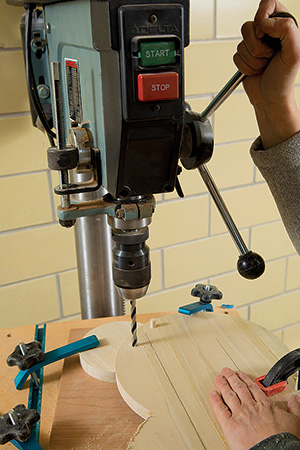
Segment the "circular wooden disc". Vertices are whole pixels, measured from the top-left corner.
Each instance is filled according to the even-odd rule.
[[[115,369],[115,361],[116,355],[120,347],[125,340],[130,337],[130,329],[131,323],[129,322],[118,321],[102,325],[88,332],[85,336],[96,335],[100,342],[100,346],[96,348],[86,351],[80,354],[80,362],[84,371],[91,376],[102,381],[111,382],[116,382]]]

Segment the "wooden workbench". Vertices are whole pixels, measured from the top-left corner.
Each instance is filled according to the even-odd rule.
[[[126,449],[128,440],[126,433],[130,437],[143,420],[132,412],[119,396],[115,384],[99,382],[91,378],[82,371],[77,355],[67,359],[65,363],[61,361],[45,367],[44,372],[44,378],[40,443],[43,450],[75,450],[79,449],[96,450],[121,450]],[[18,404],[23,403],[27,406],[29,381],[27,381],[22,391],[17,391],[14,386],[14,378],[18,371],[15,367],[7,367],[6,358],[21,341],[27,343],[34,339],[35,326],[14,328],[0,329],[1,349],[0,347],[1,363],[0,370],[1,382],[0,386],[1,398],[0,414],[5,413]],[[48,324],[46,334],[46,352],[66,344],[70,341],[70,331],[71,333],[71,341],[82,338],[87,331],[108,322],[130,320],[130,317],[118,317]],[[93,419],[93,408],[99,408],[99,403],[102,403],[102,411],[107,414],[107,420],[98,421],[99,428],[103,430],[101,444],[92,441],[92,437],[86,439],[89,434],[89,423],[84,423],[84,416],[83,411],[89,409],[90,419]],[[282,355],[282,345],[278,339],[259,327],[258,332],[265,341],[269,340],[273,351],[278,346],[278,354]],[[145,323],[152,319],[169,313],[152,313],[138,315],[138,322]],[[74,416],[70,416],[69,422],[64,420],[65,401],[69,402],[67,408],[73,408]],[[78,394],[71,400],[76,382]],[[111,438],[118,428],[120,432],[119,437]],[[2,448],[7,449],[16,448],[11,444],[7,444]],[[123,422],[117,420],[119,407]],[[93,389],[98,390],[94,397],[89,392]],[[76,418],[76,405],[79,409]],[[63,377],[60,377],[64,366]],[[123,425],[128,421],[128,427]],[[51,433],[54,420],[54,425]]]

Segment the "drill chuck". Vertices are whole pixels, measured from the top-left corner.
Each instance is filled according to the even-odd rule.
[[[151,267],[149,255],[149,248],[146,244],[149,234],[148,226],[145,226],[145,219],[131,221],[122,221],[118,220],[111,224],[112,228],[112,239],[115,244],[113,250],[113,276],[114,282],[122,297],[127,300],[135,300],[142,297],[146,294],[151,278]],[[147,222],[151,221],[150,218]]]

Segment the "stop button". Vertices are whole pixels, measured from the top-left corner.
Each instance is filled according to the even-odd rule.
[[[152,101],[166,100],[179,99],[179,78],[178,73],[174,72],[166,72],[162,73],[138,74],[138,99],[143,102]]]

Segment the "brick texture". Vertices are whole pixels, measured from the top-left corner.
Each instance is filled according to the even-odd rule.
[[[243,280],[235,270],[238,252],[208,194],[198,171],[184,171],[180,178],[186,199],[178,200],[176,193],[157,195],[157,207],[150,229],[150,240],[153,278],[147,296],[138,302],[138,312],[164,311],[173,310],[190,301],[190,291],[194,284],[203,280],[217,285],[223,292],[225,303],[234,303],[243,318],[248,318],[272,330],[292,348],[297,346],[300,323],[299,299],[300,295],[299,258],[287,236],[271,195],[261,176],[254,167],[248,151],[252,141],[258,134],[254,113],[241,86],[211,118],[216,143],[214,154],[208,166],[233,216],[240,227],[246,243],[255,251],[262,253],[267,261],[267,269],[262,278],[256,281]],[[54,215],[54,206],[60,202],[53,198],[52,188],[57,182],[57,173],[49,176],[46,157],[47,140],[41,132],[31,126],[19,27],[22,8],[9,7],[4,0],[0,0],[0,130],[1,134],[0,173],[1,204],[0,239],[1,252],[0,269],[0,327],[56,320],[66,320],[78,316],[80,307],[73,231],[60,228]],[[236,70],[232,58],[240,38],[240,29],[243,22],[252,19],[259,0],[191,0],[191,45],[186,50],[185,80],[186,100],[194,111],[201,112]],[[300,19],[300,0],[285,0],[285,5]],[[300,73],[295,88],[297,101],[300,102]]]

